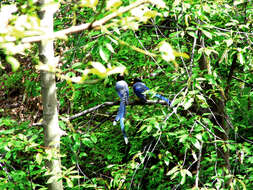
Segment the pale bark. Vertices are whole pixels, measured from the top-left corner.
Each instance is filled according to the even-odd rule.
[[[55,73],[51,71],[40,71],[41,78],[43,113],[44,140],[47,153],[52,154],[52,158],[50,158],[46,164],[49,173],[51,174],[50,177],[54,177],[54,180],[48,184],[48,190],[63,190],[62,180],[58,180],[61,175],[60,147],[60,141],[61,131],[59,127],[58,121],[57,98],[56,94],[56,90]],[[54,2],[54,0],[42,0],[41,3],[41,10],[40,14],[41,18],[41,25],[46,33],[53,33],[53,16],[56,9]],[[42,63],[48,68],[56,68],[57,62],[54,56],[53,40],[42,40],[40,46],[40,59]]]

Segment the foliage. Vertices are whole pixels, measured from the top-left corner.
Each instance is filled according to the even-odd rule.
[[[152,1],[157,6],[145,4],[120,15],[99,28],[86,30],[76,34],[70,34],[64,39],[55,39],[55,53],[59,58],[59,66],[56,70],[60,118],[60,127],[68,133],[61,138],[61,148],[64,185],[66,189],[187,189],[252,189],[253,175],[252,139],[253,95],[252,86],[253,82],[252,23],[252,5],[247,1],[176,1]],[[45,188],[45,179],[46,171],[43,166],[47,158],[42,143],[42,129],[6,117],[0,119],[0,164],[1,169],[0,188]],[[127,106],[127,113],[125,123],[131,146],[125,146],[119,127],[112,126],[112,122],[117,111],[118,106],[106,106],[72,121],[65,121],[69,116],[105,102],[118,100],[114,87],[116,77],[109,72],[121,73],[126,70],[126,80],[130,86],[135,77],[143,78],[146,84],[154,91],[162,94],[172,100],[174,108],[169,108],[160,104]],[[134,1],[116,1],[78,1],[75,5],[68,1],[61,1],[59,9],[55,16],[55,31],[84,23],[93,23],[130,4]],[[13,73],[5,73],[0,77],[1,91],[8,93],[15,88],[20,89],[27,94],[28,98],[39,97],[38,75],[30,64],[28,68],[19,67],[21,71]],[[36,17],[30,10],[36,10],[37,6],[31,3],[27,8],[21,8],[27,1],[19,1],[15,7],[19,10],[9,15],[10,31],[14,31],[16,23],[23,14],[31,15],[25,18],[32,21]],[[17,64],[11,59],[19,57],[15,53],[24,53],[23,48],[15,52],[10,52],[6,45],[6,40],[11,33],[0,32],[0,46],[4,53],[4,57],[1,61],[11,63],[14,71]],[[11,42],[11,49],[15,50],[17,42],[23,39],[32,28],[23,27],[21,35]],[[130,101],[136,99],[130,88]],[[222,154],[229,154],[228,165]],[[37,54],[29,53],[33,60],[37,60]],[[37,52],[35,44],[32,51]],[[24,66],[26,61],[19,61]]]

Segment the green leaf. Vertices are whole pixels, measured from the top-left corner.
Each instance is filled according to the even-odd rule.
[[[195,32],[189,31],[187,31],[188,34],[194,38],[198,38],[198,37]]]
[[[91,135],[91,140],[95,143],[97,143],[97,137],[95,135]]]
[[[243,190],[246,190],[247,189],[245,184],[242,180],[238,179],[235,179],[240,182],[243,187]]]
[[[152,129],[152,127],[153,126],[149,125],[147,127],[147,132],[150,133]]]
[[[73,69],[77,67],[79,67],[83,65],[83,63],[79,62],[75,63],[72,65],[72,67]]]

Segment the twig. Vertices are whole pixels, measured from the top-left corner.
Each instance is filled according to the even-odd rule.
[[[195,185],[196,189],[198,189],[199,181],[200,166],[201,159],[202,153],[203,142],[201,141],[199,153],[198,160],[197,168],[197,172],[196,176]]]
[[[196,120],[195,121],[199,124],[211,134],[215,137],[220,140],[224,140],[214,134],[211,130],[202,123],[200,121]],[[189,112],[192,117],[193,115],[188,109],[188,114]]]
[[[253,87],[253,84],[249,83],[244,80],[241,79],[234,76],[232,76],[232,78],[244,83],[249,86],[252,87]]]
[[[192,73],[192,69],[194,61],[195,48],[197,43],[197,39],[195,36],[194,38],[192,50],[190,64],[190,69],[189,74],[191,77]],[[196,30],[195,33],[198,37],[198,30]]]
[[[76,33],[85,30],[89,28],[98,28],[110,20],[138,6],[149,2],[149,0],[140,0],[133,3],[132,3],[128,6],[119,8],[118,10],[110,14],[99,20],[92,23],[85,23],[77,26],[73,26],[69,28],[59,31],[46,35],[39,36],[35,36],[24,38],[22,40],[23,43],[27,43],[36,42],[47,39],[51,38],[52,39],[57,38],[61,38],[67,34]]]
[[[190,74],[184,60],[182,56],[180,56],[180,58],[183,64],[185,69],[188,76],[189,78],[190,76]],[[181,49],[179,43],[179,37],[178,30],[179,32],[178,27],[179,27],[177,23],[176,31],[177,29],[177,35],[178,43],[177,44],[178,48],[180,51],[181,53]],[[194,38],[194,42],[195,40],[197,38]],[[194,46],[193,48],[195,48]],[[196,46],[196,43],[195,44]]]
[[[152,141],[149,146],[143,159],[142,160],[137,166],[132,177],[129,189],[131,189],[132,183],[133,185],[133,180],[136,173],[140,166],[144,163],[147,156],[152,145]],[[143,153],[145,152],[146,146],[145,147]]]
[[[97,105],[97,106],[90,108],[74,115],[69,117],[68,120],[72,120],[84,115],[85,115],[98,109],[102,108],[106,106],[110,106],[119,104],[119,102],[105,102],[105,103]]]
[[[151,58],[158,67],[160,70],[161,68],[160,66],[154,57],[156,57],[156,54],[153,54],[148,51],[140,40],[136,33],[137,32],[134,32],[135,36],[142,47],[146,53],[145,54],[151,57]],[[165,73],[164,70],[163,73]]]
[[[12,178],[9,173],[6,167],[0,162],[0,167],[4,170],[8,177],[8,180],[11,181],[12,179]]]

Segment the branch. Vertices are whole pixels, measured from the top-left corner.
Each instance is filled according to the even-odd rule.
[[[197,42],[197,38],[195,36],[194,38],[192,50],[190,64],[190,68],[189,75],[191,76],[192,75],[192,71],[194,60],[195,50]],[[196,36],[198,36],[198,30],[195,31]]]
[[[94,29],[95,28],[99,28],[104,24],[110,20],[136,7],[137,7],[142,4],[147,3],[150,1],[148,0],[140,0],[133,3],[128,6],[124,7],[120,7],[119,9],[112,13],[99,20],[92,23],[87,23],[76,26],[72,26],[72,27],[66,29],[41,36],[35,36],[24,38],[22,40],[23,43],[27,43],[36,42],[47,39],[61,38],[65,36],[67,34],[76,33],[87,29],[90,28]]]
[[[79,117],[87,114],[104,107],[107,106],[118,105],[121,103],[118,101],[114,102],[106,102],[102,104],[100,104],[91,108],[88,109],[81,112],[69,117],[68,120],[72,120]],[[168,104],[164,101],[160,100],[147,100],[145,103],[140,101],[135,101],[131,102],[130,101],[128,105],[151,105],[156,104],[158,103],[163,105],[167,105]]]
[[[106,102],[102,104],[100,104],[98,105],[83,111],[74,115],[69,117],[68,120],[72,120],[81,116],[85,115],[98,109],[102,108],[106,106],[117,105],[119,105],[119,102]]]
[[[233,76],[232,77],[232,78],[244,83],[248,86],[251,87],[253,87],[253,84],[250,83],[237,77]]]
[[[234,53],[232,62],[229,73],[227,80],[227,85],[225,91],[225,95],[228,100],[228,94],[231,84],[230,85],[234,72],[235,68],[236,70],[237,64],[237,55],[235,54]]]
[[[204,142],[200,141],[200,146],[198,159],[197,168],[197,172],[195,182],[195,186],[198,190],[199,186],[198,188],[199,184],[199,180],[200,166],[201,162],[202,152],[203,143]]]
[[[97,105],[93,107],[78,113],[74,115],[67,118],[65,119],[68,120],[70,120],[68,121],[75,119],[79,117],[87,114],[104,107],[106,106],[119,105],[120,105],[120,102],[118,101],[114,102],[106,102],[102,104]],[[156,103],[163,105],[168,105],[165,101],[159,100],[147,100],[145,103],[137,100],[132,102],[129,102],[128,106],[129,105],[149,105],[158,104]],[[33,123],[32,126],[43,126],[43,124],[41,123]]]

